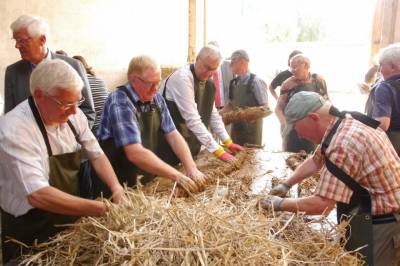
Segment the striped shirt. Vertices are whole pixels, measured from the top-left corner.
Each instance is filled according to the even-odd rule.
[[[121,147],[130,144],[142,143],[141,138],[141,134],[139,124],[136,115],[137,109],[127,96],[122,90],[116,89],[109,96],[106,101],[101,118],[101,122],[97,134],[99,140],[106,140],[113,137],[116,147]],[[161,129],[165,134],[171,132],[176,129],[165,102],[162,96],[158,93],[156,93],[153,99],[153,103],[161,110]],[[139,101],[139,97],[128,81],[125,85],[133,97],[134,100]]]
[[[397,154],[383,130],[371,128],[352,118],[349,117],[343,120],[326,151],[326,156],[337,166],[345,172],[362,186],[368,190],[371,196],[372,206],[372,214],[377,215],[398,212],[400,211],[400,160]],[[353,191],[328,171],[324,164],[321,170],[321,179],[316,189],[315,194],[338,202],[349,203],[352,195]],[[332,121],[323,137],[323,141],[332,128],[335,121]],[[318,164],[318,158],[323,164],[323,157],[319,158],[320,149],[316,154],[314,159]]]
[[[92,128],[92,132],[96,133],[100,123],[100,119],[104,104],[108,96],[108,93],[105,84],[105,82],[101,79],[97,77],[90,74],[87,74],[87,76],[92,94],[93,101],[95,110],[95,120],[94,124]]]

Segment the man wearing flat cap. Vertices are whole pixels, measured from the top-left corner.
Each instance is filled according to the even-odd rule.
[[[295,94],[289,101],[284,111],[287,122],[283,135],[288,133],[292,128],[297,131],[298,135],[316,144],[321,144],[312,157],[303,162],[285,182],[278,185],[269,193],[276,196],[267,196],[261,203],[264,208],[277,211],[304,212],[311,215],[328,214],[336,204],[338,222],[350,217],[351,235],[348,229],[349,239],[345,248],[352,250],[364,246],[360,251],[365,257],[367,265],[395,265],[400,259],[400,160],[384,131],[379,127],[379,122],[356,112],[340,112],[328,101],[316,93],[303,91]],[[320,180],[313,196],[298,198],[283,198],[293,185],[314,174],[320,171]]]

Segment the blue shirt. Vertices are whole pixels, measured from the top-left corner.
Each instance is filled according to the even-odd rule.
[[[136,115],[137,109],[127,96],[123,90],[115,89],[108,97],[105,103],[99,128],[97,132],[97,136],[99,140],[106,140],[110,138],[113,138],[117,148],[130,144],[142,143],[141,140],[141,136],[140,127]],[[176,129],[165,102],[162,96],[157,92],[153,98],[153,102],[161,112],[161,129],[165,134],[171,132]],[[141,100],[136,92],[129,82],[124,85],[132,95],[135,101]]]
[[[372,117],[376,118],[381,117],[389,117],[391,120],[389,130],[400,130],[400,88],[395,88],[384,81],[380,81],[376,86],[374,92],[374,104]],[[386,80],[396,80],[400,79],[400,75],[394,75]]]

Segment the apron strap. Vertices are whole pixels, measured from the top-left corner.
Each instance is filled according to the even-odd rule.
[[[83,146],[79,138],[79,136],[75,128],[70,120],[68,120],[67,123],[69,126],[74,135],[77,142],[82,146]]]
[[[49,157],[53,155],[47,134],[44,124],[41,118],[38,110],[35,104],[32,96],[29,96],[28,99],[29,104],[35,119],[44,139],[48,153]]]
[[[252,84],[255,78],[255,74],[251,73],[250,76],[250,77],[247,84],[247,88],[248,92],[251,92],[252,88]]]
[[[334,106],[329,112],[333,115],[339,117],[339,119],[335,123],[333,127],[323,142],[321,147],[321,151],[324,156],[326,166],[329,171],[353,191],[353,195],[358,201],[360,205],[362,212],[371,212],[371,198],[369,194],[368,190],[363,187],[351,177],[340,168],[335,165],[326,155],[325,152],[343,119],[342,117],[344,117],[346,112],[339,112]]]
[[[163,94],[162,95],[164,99],[166,99],[166,95],[167,83],[169,79],[172,75],[174,72],[170,74],[166,80],[164,84]]]

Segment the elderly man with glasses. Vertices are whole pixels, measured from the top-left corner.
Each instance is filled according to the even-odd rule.
[[[155,175],[171,179],[190,191],[197,191],[204,183],[204,176],[197,168],[190,154],[189,148],[182,137],[176,129],[164,100],[157,91],[161,78],[161,71],[155,60],[148,56],[142,55],[133,58],[130,62],[127,75],[129,81],[115,90],[109,95],[104,107],[99,128],[97,133],[100,143],[111,162],[121,183],[125,183],[129,186],[136,186],[137,178],[141,175],[140,183],[144,184],[152,180]],[[171,147],[183,165],[186,171],[186,176],[163,161],[158,156],[166,146]],[[108,195],[108,191],[101,182],[98,182],[97,191]],[[165,138],[166,145],[160,145]]]
[[[202,145],[210,152],[223,161],[228,161],[236,159],[233,155],[225,150],[213,137],[207,128],[209,128],[222,140],[225,147],[231,152],[234,153],[244,149],[239,145],[233,143],[214,104],[216,88],[214,82],[210,79],[218,68],[222,57],[217,47],[213,45],[207,45],[202,48],[197,56],[194,64],[189,64],[179,69],[169,76],[161,87],[161,92],[167,103],[169,109],[176,125],[188,144],[193,156],[197,155],[200,151]],[[163,156],[170,158],[171,163],[175,163],[169,152]]]
[[[33,69],[43,60],[62,59],[74,68],[78,73],[84,84],[82,91],[85,100],[80,108],[86,116],[90,127],[94,126],[95,112],[91,93],[85,70],[79,62],[69,57],[54,53],[49,50],[46,45],[49,32],[49,27],[46,21],[41,18],[28,15],[23,15],[18,18],[12,23],[10,27],[13,33],[13,38],[15,41],[15,47],[19,50],[22,60],[8,66],[5,75],[5,83],[4,92],[5,96],[4,105],[4,113],[8,112],[30,96],[29,85],[29,79]]]
[[[3,261],[5,263],[21,255],[20,248],[21,246],[6,240],[10,237],[31,246],[36,239],[39,243],[45,241],[64,228],[53,225],[71,223],[79,216],[101,216],[106,214],[106,206],[103,202],[82,198],[83,192],[79,184],[88,176],[80,176],[80,168],[82,160],[89,160],[93,168],[112,191],[113,202],[119,202],[123,194],[123,190],[108,160],[88,126],[86,117],[78,107],[84,100],[81,95],[83,83],[81,79],[74,69],[62,60],[43,60],[33,71],[30,80],[31,96],[12,110],[0,118],[0,195]]]

